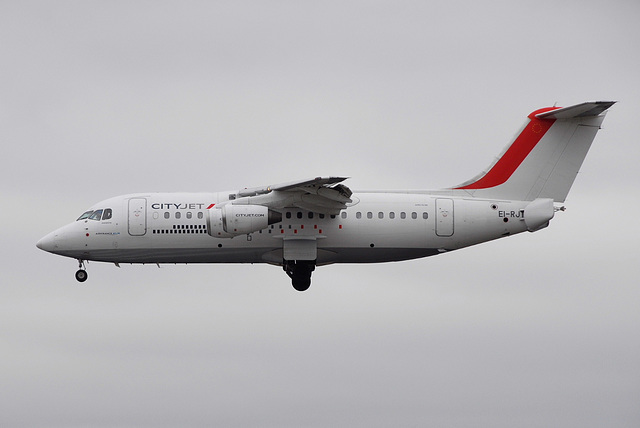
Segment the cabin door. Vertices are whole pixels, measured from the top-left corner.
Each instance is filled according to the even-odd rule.
[[[445,237],[452,236],[454,232],[454,203],[452,199],[436,199],[436,235]]]
[[[128,231],[131,236],[142,236],[146,234],[146,198],[134,198],[129,200],[128,215]]]

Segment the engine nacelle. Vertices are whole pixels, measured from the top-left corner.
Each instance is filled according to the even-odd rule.
[[[229,238],[240,235],[255,232],[266,228],[270,225],[282,221],[282,214],[260,205],[236,205],[228,204],[220,208],[212,208],[208,210],[208,215],[207,219],[208,227],[208,232],[211,236],[221,238]]]

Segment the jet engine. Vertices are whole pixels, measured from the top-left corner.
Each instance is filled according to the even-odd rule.
[[[228,204],[218,208],[212,208],[208,210],[208,215],[207,219],[208,227],[208,232],[211,236],[221,238],[231,238],[235,236],[252,233],[266,228],[270,225],[282,221],[282,214],[276,211],[271,210],[264,206],[258,205],[238,205]]]

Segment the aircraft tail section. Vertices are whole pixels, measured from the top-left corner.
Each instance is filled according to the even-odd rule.
[[[522,130],[497,159],[486,171],[453,189],[462,191],[474,197],[531,201],[541,198],[552,199],[556,202],[564,202],[608,109],[616,102],[598,101],[584,103],[564,108],[546,108],[535,111],[528,116],[528,121]]]

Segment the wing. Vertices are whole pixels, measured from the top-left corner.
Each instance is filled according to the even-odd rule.
[[[346,186],[340,183],[348,177],[316,177],[316,178],[272,185],[263,187],[249,188],[240,190],[235,194],[235,198],[229,203],[236,204],[262,205],[274,209],[298,208],[317,213],[329,215],[336,215],[351,202],[352,191]]]

